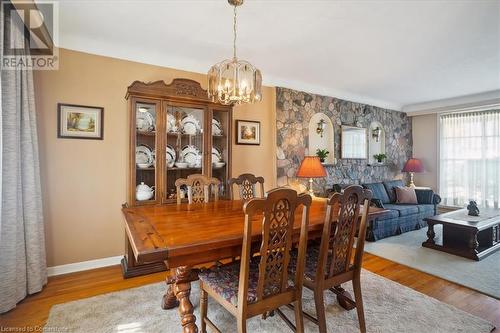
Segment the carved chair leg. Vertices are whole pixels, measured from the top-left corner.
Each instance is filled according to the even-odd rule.
[[[200,288],[201,292],[200,303],[200,309],[201,333],[206,333],[206,325],[205,318],[207,317],[208,307],[208,294],[203,288],[201,281],[200,282]]]
[[[296,332],[299,333],[303,333],[304,331],[304,326],[302,308],[302,300],[300,297],[295,303],[294,309],[295,315],[295,322]]]
[[[194,281],[193,274],[191,268],[186,266],[183,266],[176,269],[176,281],[174,291],[179,302],[179,306],[178,310],[181,318],[181,322],[183,329],[183,333],[197,333],[198,329],[196,325],[196,318],[193,313],[194,311],[194,307],[189,299],[191,290],[191,281]]]
[[[246,318],[244,318],[242,314],[239,314],[237,317],[237,332],[240,333],[245,333],[247,332],[246,325]]]
[[[173,289],[173,285],[175,282],[175,276],[166,279],[167,288],[166,292],[163,297],[161,307],[165,310],[174,308],[178,306],[179,302],[176,297]]]
[[[326,325],[326,319],[324,301],[324,292],[325,291],[321,290],[319,288],[314,291],[314,296],[316,311],[318,321],[319,331],[321,333],[325,333],[327,332]]]
[[[364,313],[363,303],[361,291],[360,279],[359,274],[357,277],[355,276],[352,282],[353,284],[353,290],[354,290],[356,306],[359,323],[361,333],[365,333],[366,331],[366,326],[365,322]]]

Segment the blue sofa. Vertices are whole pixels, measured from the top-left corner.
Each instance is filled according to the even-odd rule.
[[[396,198],[395,187],[404,186],[402,179],[377,183],[363,184],[364,188],[370,189],[373,193],[372,205],[389,210],[388,213],[369,222],[367,229],[366,239],[370,241],[374,241],[396,235],[406,232],[416,230],[428,225],[423,219],[437,214],[437,205],[442,199],[430,189],[416,190],[418,204],[396,204]]]

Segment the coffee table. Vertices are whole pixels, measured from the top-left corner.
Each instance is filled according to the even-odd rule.
[[[428,222],[427,240],[421,244],[424,247],[431,248],[478,261],[500,249],[500,209],[491,209],[482,208],[479,217],[468,216],[466,208],[455,211],[430,217],[424,220]],[[442,235],[437,235],[433,227],[437,224],[443,225]]]

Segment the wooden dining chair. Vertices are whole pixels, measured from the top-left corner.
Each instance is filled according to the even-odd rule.
[[[193,174],[185,178],[180,178],[175,181],[175,183],[177,194],[177,204],[181,204],[182,199],[180,194],[181,186],[186,185],[187,189],[188,200],[189,204],[196,203],[206,203],[210,201],[210,186],[214,194],[214,201],[218,201],[219,196],[218,194],[220,182],[217,178],[210,178],[205,176],[201,174]]]
[[[200,308],[201,322],[201,332],[205,332],[208,325],[212,330],[220,332],[214,324],[207,316],[207,300],[208,294],[237,318],[237,329],[239,333],[246,332],[246,319],[262,314],[264,318],[269,312],[275,310],[284,320],[287,325],[298,332],[303,332],[302,301],[302,285],[310,207],[312,201],[310,196],[306,194],[297,195],[295,191],[290,189],[280,188],[268,192],[267,198],[255,198],[245,203],[243,210],[245,214],[244,231],[241,260],[201,271],[199,275],[201,294]],[[303,205],[300,233],[300,238],[297,253],[298,259],[292,283],[289,279],[288,267],[289,268],[295,210],[299,205]],[[260,256],[252,257],[252,222],[258,216],[262,216],[260,248]],[[291,303],[295,306],[295,326],[278,308]]]
[[[317,318],[304,312],[304,316],[318,325],[321,333],[327,332],[324,299],[324,291],[329,290],[337,295],[338,300],[356,308],[361,332],[366,332],[364,313],[360,282],[360,276],[369,208],[372,192],[357,185],[353,185],[346,188],[343,193],[334,193],[327,201],[327,209],[322,234],[321,241],[308,246],[304,271],[305,278],[303,282],[305,287],[313,290],[314,295]],[[344,294],[341,284],[352,281],[355,298],[354,302]],[[292,262],[301,264],[300,255],[292,255]],[[356,248],[352,249],[356,230],[358,234]],[[361,204],[363,208],[358,230],[358,224]],[[351,257],[354,250],[354,258]],[[296,270],[292,267],[292,273]]]
[[[247,200],[259,197],[261,198],[264,197],[264,177],[256,177],[255,175],[248,173],[239,175],[237,178],[231,178],[228,182],[231,200],[234,200],[234,195],[233,186],[236,184],[239,188],[239,196],[241,200]],[[257,190],[255,185],[260,184],[260,196],[257,195]]]

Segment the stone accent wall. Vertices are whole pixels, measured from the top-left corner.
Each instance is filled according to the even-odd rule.
[[[277,95],[277,173],[279,186],[296,183],[295,175],[302,160],[305,155],[314,155],[316,152],[308,152],[309,121],[314,114],[320,112],[325,113],[331,120],[334,128],[335,148],[334,155],[336,163],[325,166],[328,174],[327,178],[315,180],[315,191],[323,191],[336,183],[343,184],[359,184],[399,178],[403,178],[401,171],[406,161],[412,154],[412,146],[411,119],[405,113],[381,108],[369,105],[347,101],[331,97],[317,95],[278,87],[276,91]],[[368,160],[340,159],[341,125],[347,125],[368,128],[373,120],[381,123],[385,131],[385,152],[388,157],[385,165],[368,166]],[[306,185],[305,180],[299,181]]]

